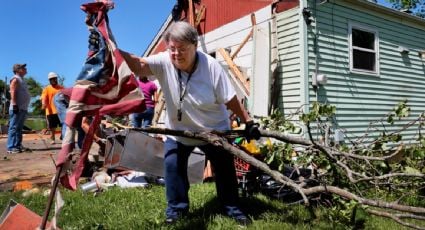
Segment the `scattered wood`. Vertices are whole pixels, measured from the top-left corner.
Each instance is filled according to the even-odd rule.
[[[230,58],[233,60],[238,54],[243,47],[249,40],[251,38],[252,38],[255,28],[256,22],[256,18],[254,13],[251,14],[251,19],[252,27],[249,33],[244,39],[242,42],[234,52],[231,56]]]
[[[236,80],[242,84],[244,91],[247,94],[245,95],[249,95],[250,83],[246,76],[241,72],[236,64],[235,64],[226,50],[222,48],[218,49],[219,52],[222,56],[228,65],[230,70],[234,76]]]
[[[205,9],[206,9],[205,5],[201,5],[199,10],[196,16],[195,24],[195,28],[197,28],[199,25],[201,21],[204,17]]]

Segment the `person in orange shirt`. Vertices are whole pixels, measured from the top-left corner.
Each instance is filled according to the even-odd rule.
[[[47,123],[47,127],[51,134],[51,144],[55,144],[55,130],[56,128],[61,126],[61,123],[58,116],[56,106],[55,108],[54,102],[54,98],[55,94],[59,92],[59,90],[63,89],[63,86],[59,85],[58,82],[58,76],[55,72],[50,72],[48,75],[48,79],[50,84],[43,89],[41,97],[42,105],[42,109],[46,110],[45,111]]]

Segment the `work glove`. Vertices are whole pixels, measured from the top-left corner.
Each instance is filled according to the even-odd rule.
[[[13,105],[13,106],[12,110],[14,114],[17,114],[19,111],[18,105]]]
[[[246,138],[248,142],[252,139],[259,140],[261,136],[259,129],[259,125],[258,123],[254,123],[252,120],[245,123],[245,138]]]

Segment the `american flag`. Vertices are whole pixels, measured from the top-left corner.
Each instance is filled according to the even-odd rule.
[[[108,1],[105,2],[99,1],[98,2],[83,4],[80,8],[87,13],[86,23],[92,36],[99,36],[97,45],[90,42],[88,56],[72,90],[69,106],[66,115],[66,123],[68,127],[63,138],[62,147],[57,160],[57,168],[63,167],[60,182],[64,187],[72,190],[76,190],[78,182],[84,167],[84,163],[87,159],[90,147],[93,141],[93,135],[99,126],[102,115],[125,115],[134,112],[142,112],[145,108],[143,95],[138,88],[137,81],[121,54],[117,47],[108,24],[108,19],[107,14],[108,10],[113,8],[113,4]],[[76,127],[81,126],[81,121],[83,116],[94,116],[89,132],[86,135],[81,151],[79,152],[74,150],[75,142]]]

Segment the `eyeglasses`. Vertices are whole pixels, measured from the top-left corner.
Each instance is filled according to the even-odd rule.
[[[188,49],[189,51],[189,46],[191,45],[187,45],[185,46],[180,48],[172,47],[168,47],[167,49],[170,53],[175,54],[178,52],[178,53],[183,54],[187,53]]]

